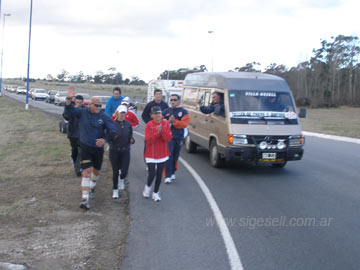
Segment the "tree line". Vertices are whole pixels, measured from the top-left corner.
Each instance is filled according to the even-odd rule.
[[[309,61],[305,61],[292,68],[288,69],[283,65],[272,64],[266,68],[265,73],[277,75],[283,78],[287,81],[293,92],[298,105],[305,106],[311,105],[316,107],[321,106],[331,107],[341,105],[360,106],[360,68],[359,57],[360,51],[359,42],[359,38],[355,36],[348,36],[340,35],[336,37],[332,37],[330,41],[324,40],[321,41],[321,48],[313,50],[313,55]]]
[[[132,76],[131,78],[123,78],[122,73],[117,71],[115,67],[111,67],[105,72],[101,71],[97,71],[94,76],[90,75],[86,75],[81,71],[74,75],[72,75],[64,69],[55,77],[48,73],[46,80],[54,80],[62,82],[66,81],[76,83],[81,83],[88,82],[86,83],[106,84],[121,85],[119,84],[136,85],[146,85],[145,81],[136,76]]]
[[[331,41],[321,40],[321,47],[317,49],[313,49],[313,55],[310,59],[299,64],[295,67],[288,68],[282,64],[271,63],[263,72],[266,73],[276,75],[285,79],[292,90],[297,104],[301,106],[326,107],[335,107],[341,105],[356,106],[360,106],[360,68],[359,57],[360,53],[359,38],[355,36],[338,35],[337,37],[331,37]],[[183,68],[176,70],[166,70],[160,74],[159,79],[183,80],[187,74],[195,72],[207,72],[206,66],[202,65],[201,66],[192,68]],[[259,62],[251,62],[243,66],[235,68],[229,72],[261,72]]]

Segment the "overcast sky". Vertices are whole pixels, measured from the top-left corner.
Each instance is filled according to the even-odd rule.
[[[260,62],[263,69],[271,63],[284,64],[289,68],[312,57],[312,49],[320,48],[320,40],[341,34],[359,36],[360,28],[359,12],[360,4],[357,0],[188,0],[33,0],[33,18],[31,44],[30,77],[37,78],[44,78],[49,74],[56,76],[63,68],[72,74],[82,71],[86,74],[94,75],[99,70],[106,72],[110,67],[114,67],[126,77],[137,76],[146,81],[157,78],[163,70],[193,67],[205,64],[210,72],[213,63],[213,71],[226,71],[253,61]],[[2,0],[2,12],[11,13],[11,17],[6,17],[4,39],[3,78],[26,76],[29,30],[30,0]],[[1,17],[1,30],[4,25]],[[209,29],[215,32],[209,34]]]

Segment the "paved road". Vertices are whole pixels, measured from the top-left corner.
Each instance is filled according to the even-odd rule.
[[[209,166],[208,153],[200,149],[199,153],[193,154],[182,153],[182,157],[194,168],[209,188],[224,216],[242,263],[245,269],[359,269],[360,261],[358,254],[360,247],[359,225],[360,185],[359,171],[360,145],[317,138],[307,137],[304,159],[298,162],[291,162],[283,169],[238,165],[222,169],[216,169]],[[162,184],[160,190],[163,200],[157,203],[143,198],[141,194],[147,175],[142,157],[143,147],[143,137],[136,135],[137,141],[132,150],[132,157],[129,176],[130,212],[131,220],[125,259],[120,269],[231,269],[221,234],[213,218],[213,214],[202,192],[191,174],[180,164],[177,180],[171,185]],[[273,226],[265,226],[265,220],[273,223]],[[142,127],[137,131],[142,132]]]

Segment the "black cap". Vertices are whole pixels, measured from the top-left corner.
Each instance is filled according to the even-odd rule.
[[[83,100],[83,96],[81,95],[77,95],[76,94],[75,99],[82,100]]]
[[[151,113],[156,114],[161,114],[162,112],[160,107],[159,106],[155,106],[151,108]]]

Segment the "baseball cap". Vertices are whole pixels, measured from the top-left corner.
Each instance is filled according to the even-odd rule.
[[[159,106],[155,106],[151,108],[151,113],[156,114],[161,114],[162,112],[160,107]]]
[[[127,107],[124,105],[120,105],[118,106],[116,111],[120,113],[123,112],[127,113]]]
[[[124,98],[123,99],[121,103],[122,104],[129,104],[130,102],[129,101],[129,97],[128,96]]]

